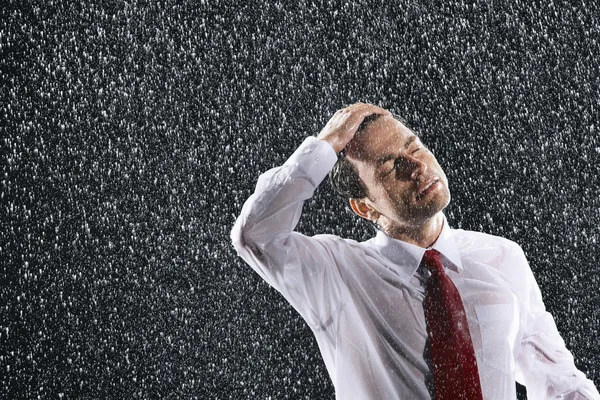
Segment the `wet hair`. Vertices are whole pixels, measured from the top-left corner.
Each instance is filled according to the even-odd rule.
[[[343,149],[338,155],[338,159],[331,171],[329,173],[329,180],[336,193],[340,196],[347,199],[360,199],[368,196],[368,190],[360,177],[354,165],[346,156]],[[365,129],[369,125],[383,116],[380,114],[374,114],[365,118],[357,130],[357,134]],[[394,114],[393,117],[408,127],[408,126],[403,118]]]

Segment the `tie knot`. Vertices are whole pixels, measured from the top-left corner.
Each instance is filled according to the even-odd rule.
[[[437,250],[432,249],[430,250],[426,250],[421,263],[432,273],[438,272],[440,273],[444,273],[442,264],[440,254]]]

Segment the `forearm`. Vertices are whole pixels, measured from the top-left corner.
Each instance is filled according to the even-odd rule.
[[[600,400],[600,396],[593,382],[577,369],[572,354],[567,348],[558,330],[552,315],[545,310],[540,290],[527,264],[527,273],[523,281],[528,282],[528,293],[526,297],[527,309],[527,317],[520,352],[517,361],[517,379],[526,385],[529,399],[538,399]]]
[[[312,197],[315,189],[325,177],[337,159],[336,155],[330,145],[313,137],[308,137],[287,161],[282,166],[269,170],[260,176],[254,193],[245,203],[232,231],[232,240],[236,249],[242,246],[264,246],[270,242],[284,240],[295,228],[299,220],[304,201]]]
[[[294,231],[301,214],[303,202],[309,198],[335,162],[337,157],[333,150],[328,144],[314,138],[308,138],[283,166],[271,170],[260,176],[255,193],[246,201],[231,234],[233,244],[240,256],[269,284],[283,294],[286,298],[301,314],[311,326],[318,326],[335,313],[339,296],[341,277],[326,240],[308,237]]]
[[[364,118],[372,113],[389,114],[389,112],[373,105],[358,103],[336,112],[320,133],[318,138],[308,137],[283,166],[268,171],[260,176],[254,194],[246,201],[231,233],[232,242],[239,255],[273,287],[280,291],[311,325],[317,327],[326,322],[330,326],[336,314],[342,291],[343,273],[336,257],[342,247],[346,245],[343,239],[328,238],[324,235],[308,237],[294,231],[300,217],[304,201],[310,198],[315,190],[337,161],[337,153],[351,141]]]
[[[529,399],[553,399],[558,398],[568,400],[600,400],[600,396],[593,382],[585,377],[583,373],[576,368],[572,355],[566,348],[556,329],[550,315],[547,314],[546,333],[540,333],[529,337],[524,340],[518,362],[521,373],[521,379],[526,385]]]

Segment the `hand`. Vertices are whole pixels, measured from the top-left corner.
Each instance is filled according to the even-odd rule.
[[[327,123],[320,133],[317,138],[328,142],[334,149],[338,153],[343,150],[346,146],[353,138],[360,125],[367,116],[374,114],[380,114],[388,116],[393,115],[388,111],[372,104],[360,103],[356,103],[345,108],[338,110]]]

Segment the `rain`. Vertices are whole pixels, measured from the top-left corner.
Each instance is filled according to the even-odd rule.
[[[433,151],[448,175],[453,200],[445,212],[452,226],[507,237],[523,247],[550,311],[578,367],[600,387],[600,278],[599,114],[600,82],[600,12],[597,2],[571,1],[345,1],[130,1],[116,2],[68,1],[26,2],[6,0],[0,11],[0,69],[2,78],[0,110],[1,279],[0,358],[2,398],[333,399],[334,390],[309,327],[281,295],[269,286],[236,255],[228,233],[261,172],[282,164],[306,136],[316,135],[336,110],[357,101],[372,102],[403,116]],[[365,241],[375,234],[370,226],[356,219],[325,181],[306,204],[297,230],[308,235],[326,233]]]

